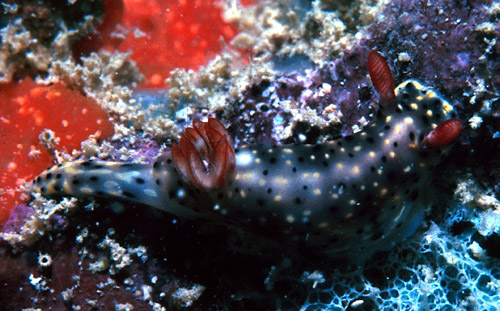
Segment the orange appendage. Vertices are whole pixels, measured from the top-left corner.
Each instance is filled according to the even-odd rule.
[[[380,95],[381,100],[384,108],[393,108],[396,103],[395,86],[394,81],[391,70],[385,58],[381,54],[373,50],[369,52],[368,59],[368,68],[371,79],[374,86],[377,91]]]
[[[57,83],[51,86],[38,85],[28,77],[22,81],[0,84],[0,224],[6,220],[14,207],[21,202],[19,186],[28,181],[53,164],[55,159],[52,152],[47,151],[46,145],[53,145],[55,149],[61,151],[65,150],[70,153],[74,149],[79,149],[81,142],[94,133],[100,139],[110,137],[113,133],[113,125],[108,119],[107,113],[98,106],[94,100],[85,97],[79,93],[71,90],[61,83]],[[46,129],[51,130],[58,139],[54,139],[51,144],[42,145],[39,136]]]
[[[424,146],[429,147],[438,147],[445,146],[450,144],[459,136],[461,132],[463,127],[462,122],[458,119],[450,119],[441,123],[426,136],[423,141]]]
[[[235,154],[232,145],[232,141],[224,125],[214,118],[209,118],[207,122],[195,121],[193,123],[192,128],[186,128],[180,139],[178,144],[173,145],[171,151],[172,158],[177,171],[184,181],[192,184],[200,190],[206,191],[223,188],[227,181],[231,179],[235,168]]]

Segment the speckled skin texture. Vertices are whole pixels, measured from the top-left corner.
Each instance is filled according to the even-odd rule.
[[[389,248],[415,231],[423,216],[422,207],[417,203],[434,165],[443,159],[449,147],[428,149],[421,145],[425,135],[442,121],[455,115],[453,108],[434,91],[411,79],[397,87],[398,106],[393,113],[379,112],[372,123],[361,132],[324,144],[311,145],[249,146],[236,149],[236,165],[234,176],[223,189],[205,192],[197,189],[178,176],[168,152],[151,165],[95,161],[78,161],[53,167],[33,181],[33,189],[45,195],[66,195],[80,197],[102,197],[123,199],[156,207],[181,216],[205,219],[242,227],[274,241],[333,257],[342,257],[362,251],[370,255],[373,251]]]

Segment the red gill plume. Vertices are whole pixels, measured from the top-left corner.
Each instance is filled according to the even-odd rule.
[[[424,146],[429,147],[439,147],[448,145],[454,141],[460,134],[462,130],[462,122],[458,119],[450,119],[441,123],[435,128],[424,138],[423,142]]]
[[[380,95],[381,100],[383,107],[387,109],[391,109],[395,107],[396,103],[395,86],[394,81],[391,70],[385,58],[381,54],[373,50],[368,53],[368,70],[373,84],[375,88]]]
[[[180,137],[178,144],[174,144],[171,149],[172,159],[178,173],[185,182],[192,184],[200,190],[205,191],[222,188],[232,176],[235,166],[235,154],[232,145],[232,141],[224,125],[214,118],[209,118],[207,122],[195,121],[193,123],[192,128],[186,128],[184,133]]]

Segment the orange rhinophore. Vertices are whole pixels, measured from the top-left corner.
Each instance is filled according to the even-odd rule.
[[[441,123],[434,129],[424,138],[423,143],[426,147],[440,147],[448,145],[455,141],[460,134],[462,130],[462,122],[458,119],[450,119]]]
[[[171,151],[174,164],[178,172],[185,181],[194,185],[201,190],[205,191],[220,188],[222,188],[231,177],[235,167],[235,155],[230,136],[222,123],[214,118],[209,118],[207,122],[193,121],[193,128],[186,128],[185,133],[182,134],[178,144],[174,144]]]
[[[368,59],[368,68],[371,79],[374,86],[377,91],[380,95],[381,100],[383,108],[393,108],[396,103],[395,86],[394,81],[391,70],[385,58],[381,54],[373,50],[369,52]]]

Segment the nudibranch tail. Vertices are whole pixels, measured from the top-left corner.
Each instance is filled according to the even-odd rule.
[[[456,140],[460,134],[462,130],[462,122],[457,119],[450,119],[441,123],[426,136],[423,141],[424,146],[429,147],[440,147],[445,146],[450,144]]]
[[[368,59],[368,68],[371,80],[375,88],[379,94],[384,108],[389,112],[392,112],[396,104],[395,86],[393,76],[389,66],[385,58],[381,54],[373,50],[369,52]]]
[[[170,199],[158,182],[159,178],[153,174],[153,167],[149,164],[144,164],[109,162],[94,160],[79,160],[81,161],[68,162],[51,167],[32,181],[28,187],[31,191],[39,193],[46,197],[53,197],[70,196],[80,198],[91,198],[89,197],[117,200],[124,200],[144,204],[178,214],[183,214],[184,208],[180,207],[176,201]],[[170,175],[168,179],[175,181],[172,177],[176,175],[174,167],[165,173]],[[192,213],[186,210],[187,215]]]
[[[223,187],[228,180],[232,177],[235,165],[235,154],[232,145],[232,141],[227,131],[220,121],[214,118],[209,118],[207,122],[194,121],[192,128],[186,128],[185,133],[182,134],[178,144],[173,144],[171,152],[174,165],[184,181],[193,185],[200,190],[206,191]]]

